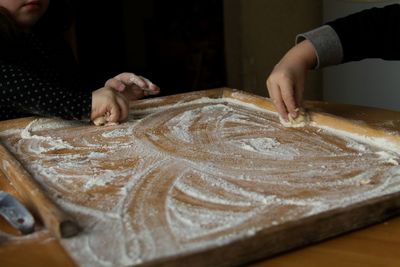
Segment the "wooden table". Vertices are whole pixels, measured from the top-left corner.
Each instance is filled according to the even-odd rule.
[[[374,266],[400,266],[400,255],[398,251],[400,246],[400,218],[395,218],[383,223],[317,244],[280,255],[251,265],[252,266]],[[56,239],[52,237],[48,231],[42,228],[35,233],[36,237],[25,240],[22,237],[19,243],[10,245],[0,237],[0,266],[76,266],[72,260],[62,248]],[[400,113],[373,108],[315,102],[309,102],[306,106],[350,119],[363,121],[372,126],[383,128],[390,131],[400,132]],[[0,175],[0,189],[15,193],[3,175]],[[0,220],[0,230],[16,234],[13,230],[8,227],[4,221]]]
[[[321,243],[280,255],[264,261],[252,264],[251,267],[256,267],[283,266],[287,267],[294,266],[305,266],[309,267],[316,266],[352,266],[400,266],[400,256],[399,252],[400,244],[400,218],[397,217],[380,224],[376,225],[326,241]],[[364,121],[373,126],[383,127],[389,130],[400,130],[400,113],[396,112],[373,108],[348,105],[331,104],[327,103],[314,102],[307,104],[312,107],[317,107],[323,111],[326,112],[351,119]],[[393,124],[389,123],[391,121],[395,122]]]
[[[339,266],[348,267],[361,266],[365,267],[370,266],[400,266],[400,260],[399,250],[400,244],[400,218],[396,218],[386,222],[336,238],[311,246],[291,252],[251,265],[253,267],[276,267],[283,266],[287,267],[296,266],[298,267],[303,266],[311,267],[316,266]]]
[[[21,239],[18,243],[4,241],[0,235],[0,266],[11,266],[15,267],[22,266],[58,266],[63,267],[72,266],[76,266],[72,260],[63,249],[57,240],[39,223],[38,230],[34,233],[35,237],[34,238],[24,239],[19,235],[17,231],[9,226],[4,219],[0,217],[0,230],[6,233],[15,235]],[[6,191],[17,197],[21,200],[19,195],[8,181],[6,177],[0,171],[0,190]]]

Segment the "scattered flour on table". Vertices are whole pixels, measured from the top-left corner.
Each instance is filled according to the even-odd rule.
[[[53,196],[63,195],[55,199],[59,205],[79,218],[85,230],[79,236],[61,241],[81,266],[125,266],[136,265],[155,259],[223,245],[239,239],[255,235],[258,231],[335,208],[341,207],[400,190],[400,177],[399,154],[389,148],[386,140],[370,139],[324,128],[306,133],[293,130],[279,131],[280,124],[274,119],[275,115],[253,105],[234,100],[203,98],[193,101],[143,110],[134,110],[133,113],[151,115],[110,128],[98,128],[89,135],[82,129],[50,136],[40,135],[40,131],[80,126],[58,120],[35,120],[19,133],[7,132],[21,138],[13,149],[24,161],[28,168]],[[320,135],[331,134],[344,142],[344,148],[338,147],[335,142],[323,139]],[[45,153],[64,148],[65,154]],[[113,190],[104,190],[112,185]]]

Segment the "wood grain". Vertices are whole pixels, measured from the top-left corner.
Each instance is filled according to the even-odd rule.
[[[374,197],[361,198],[386,184],[397,186],[395,177],[390,176],[395,167],[378,159],[377,150],[365,144],[369,152],[362,153],[346,146],[346,141],[313,128],[285,130],[281,127],[274,114],[265,114],[262,110],[274,110],[269,100],[224,88],[215,90],[140,101],[132,104],[132,122],[102,129],[82,125],[78,127],[37,130],[35,134],[66,143],[64,147],[53,148],[44,140],[25,140],[17,135],[8,138],[9,145],[18,147],[18,158],[31,170],[37,170],[48,193],[63,196],[60,200],[84,222],[87,235],[77,236],[68,248],[71,254],[78,255],[78,263],[85,264],[92,258],[106,260],[110,257],[123,258],[138,252],[139,266],[228,266],[239,265],[309,244],[381,221],[398,214],[400,197],[398,192],[370,195]],[[282,153],[301,151],[298,156],[282,157],[276,154],[270,159],[266,151],[280,144],[286,146]],[[52,172],[56,166],[60,177],[43,176],[39,169],[33,167],[36,161]],[[362,185],[356,176],[372,170],[376,171],[370,178],[370,184]],[[327,201],[328,208],[311,211],[317,201]],[[306,174],[310,166],[319,168],[316,175],[310,178]],[[353,196],[361,196],[360,201],[336,203]],[[202,97],[211,97],[210,102],[195,102]],[[377,138],[386,137],[386,132],[378,131]],[[264,150],[257,150],[256,144],[264,144]],[[78,254],[82,251],[90,251],[96,255]],[[33,154],[32,148],[45,152]],[[237,102],[215,100],[233,99]],[[362,129],[356,124],[354,132]],[[330,126],[335,126],[338,121],[332,121]],[[387,140],[394,144],[397,139]],[[298,162],[301,157],[306,163]],[[271,173],[276,173],[276,180]]]
[[[400,136],[396,134],[392,134],[382,129],[364,124],[361,124],[354,121],[323,112],[313,111],[309,111],[310,119],[319,126],[325,126],[344,133],[348,133],[358,135],[361,137],[373,138],[377,138],[390,144],[393,151],[400,151]],[[229,89],[224,89],[223,96],[229,98],[236,99],[276,113],[276,109],[271,101],[263,97],[252,95],[245,92]]]
[[[52,233],[45,229],[41,221],[37,219],[35,226],[35,232],[28,235],[24,236],[7,222],[0,218],[0,266],[24,267],[37,266],[73,267],[77,266],[66,252]],[[33,213],[34,208],[28,199],[19,194],[5,175],[0,170],[0,190],[6,191],[14,196],[20,201]]]
[[[74,236],[79,232],[79,228],[76,222],[69,216],[54,204],[43,191],[40,186],[31,176],[14,156],[0,143],[0,157],[2,161],[0,166],[1,170],[7,177],[19,193],[24,196],[24,199],[27,200],[31,207],[33,207],[36,214],[39,214],[46,227],[58,238],[64,238]]]
[[[400,259],[398,254],[398,250],[400,243],[398,236],[400,236],[400,216],[367,228],[356,231],[316,244],[289,252],[281,254],[275,257],[257,262],[249,265],[249,267],[321,267],[319,266],[334,267],[338,266],[345,267],[363,266],[374,267],[378,267],[382,266],[389,267],[396,267],[400,265]]]
[[[74,267],[78,266],[65,251],[60,244],[57,239],[52,236],[53,234],[46,230],[40,230],[28,236],[11,236],[5,241],[0,239],[0,266],[9,267],[7,266],[18,267],[45,266],[70,267]]]

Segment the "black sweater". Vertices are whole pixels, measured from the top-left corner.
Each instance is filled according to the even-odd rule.
[[[328,23],[335,31],[339,35],[343,50],[343,62],[355,61],[367,58],[381,58],[387,60],[400,60],[400,4],[394,4],[379,8],[374,8],[362,11],[333,21]]]
[[[31,115],[56,116],[66,119],[82,119],[90,116],[91,106],[91,92],[83,90],[83,86],[78,75],[77,65],[75,61],[71,50],[67,44],[61,36],[44,37],[33,33],[21,35],[16,41],[11,43],[3,42],[0,45],[0,120],[15,118]]]

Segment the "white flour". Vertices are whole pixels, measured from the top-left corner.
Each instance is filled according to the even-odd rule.
[[[320,130],[312,127],[300,130],[283,129],[274,115],[252,105],[233,100],[203,99],[156,108],[134,111],[129,122],[117,126],[98,128],[58,120],[34,121],[18,134],[11,131],[5,133],[9,147],[50,193],[62,208],[78,217],[85,231],[76,237],[63,240],[63,244],[81,266],[129,266],[155,259],[205,248],[212,248],[255,234],[261,230],[332,209],[345,206],[400,190],[400,177],[399,154],[386,149],[387,144],[326,129]],[[64,127],[74,127],[73,131],[63,130]]]

